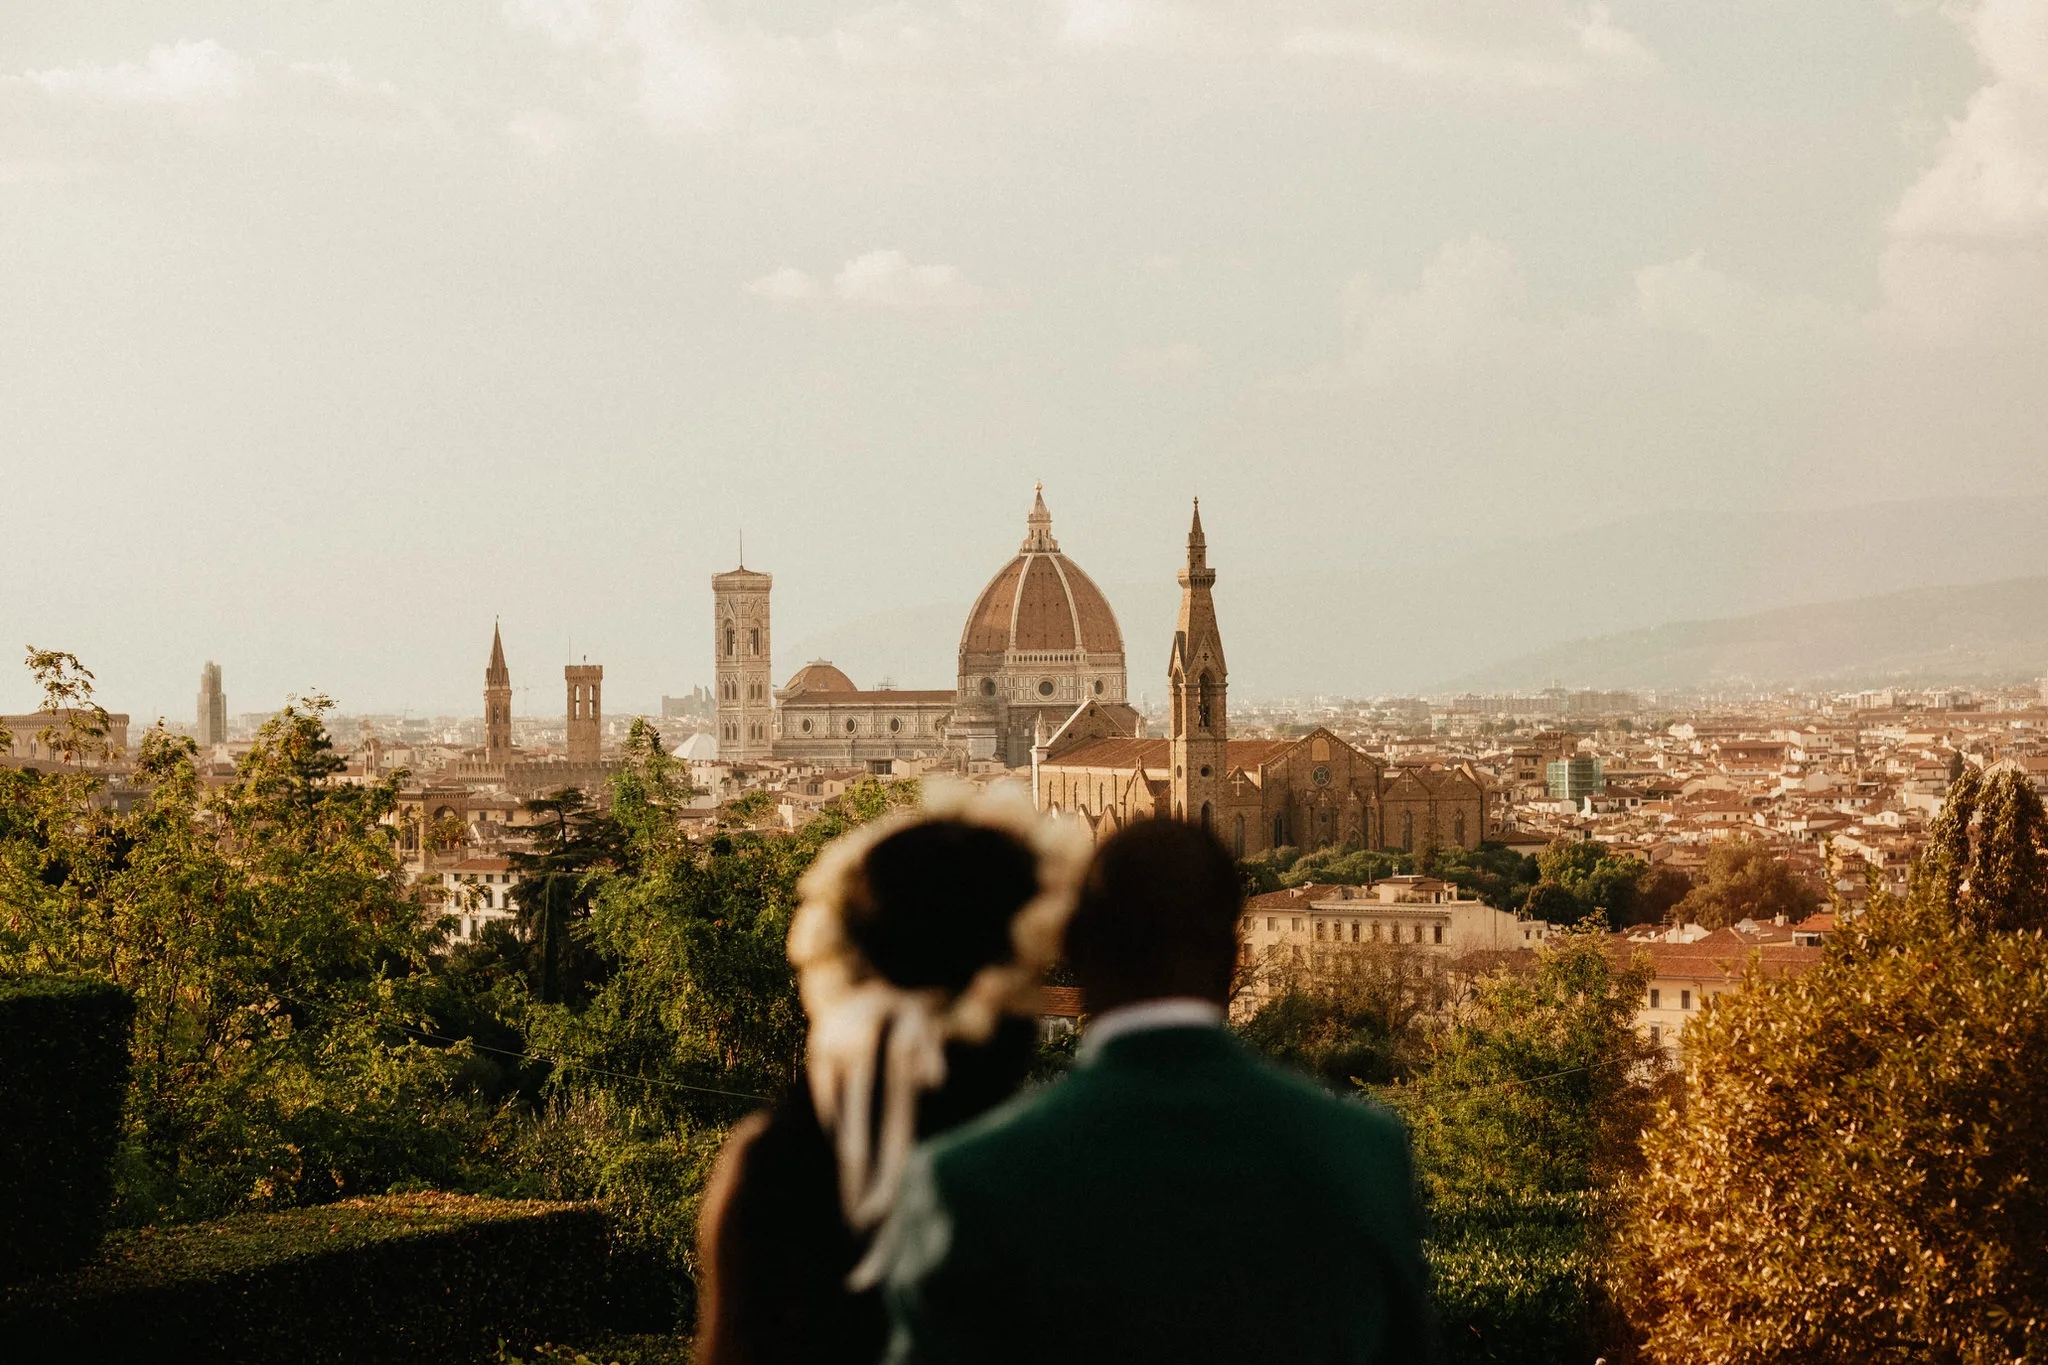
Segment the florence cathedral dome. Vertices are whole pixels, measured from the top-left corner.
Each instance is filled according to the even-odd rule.
[[[971,757],[997,759],[1013,767],[1028,762],[1033,735],[1042,719],[1049,733],[1087,700],[1120,705],[1126,701],[1126,663],[1120,630],[1107,598],[1086,573],[1059,549],[1040,487],[1027,521],[1027,534],[1017,554],[998,571],[977,598],[962,632],[952,738],[965,744]]]

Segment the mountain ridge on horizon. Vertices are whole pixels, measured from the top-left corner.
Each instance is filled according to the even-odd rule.
[[[1984,583],[1947,584],[1781,607],[1741,615],[1667,622],[1663,625],[1572,640],[1512,658],[1491,667],[1447,680],[1437,691],[1527,690],[1544,686],[1683,689],[1718,686],[1740,687],[2001,684],[2023,681],[2048,671],[2048,575],[2031,575]]]

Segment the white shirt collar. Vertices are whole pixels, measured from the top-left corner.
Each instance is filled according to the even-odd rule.
[[[1195,1027],[1220,1028],[1226,1019],[1224,1009],[1214,1002],[1191,997],[1171,997],[1143,1001],[1114,1008],[1090,1018],[1076,1051],[1076,1063],[1089,1064],[1111,1041],[1130,1034],[1161,1029]]]

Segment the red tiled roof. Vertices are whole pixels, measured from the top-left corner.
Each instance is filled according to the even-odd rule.
[[[1162,738],[1110,738],[1086,741],[1044,765],[1050,767],[1080,767],[1130,769],[1139,767],[1166,768],[1170,760],[1170,742]]]
[[[1041,987],[1040,1015],[1045,1017],[1062,1018],[1079,1018],[1083,1012],[1083,998],[1080,988],[1045,985]]]

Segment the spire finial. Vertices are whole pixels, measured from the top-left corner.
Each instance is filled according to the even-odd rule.
[[[1027,518],[1027,535],[1020,549],[1021,553],[1057,553],[1059,548],[1051,533],[1051,517],[1043,499],[1042,482],[1035,485],[1034,504]]]
[[[1214,573],[1208,570],[1206,563],[1206,540],[1199,514],[1199,499],[1195,498],[1187,546],[1187,568],[1179,577],[1183,586],[1207,586],[1214,582]]]

